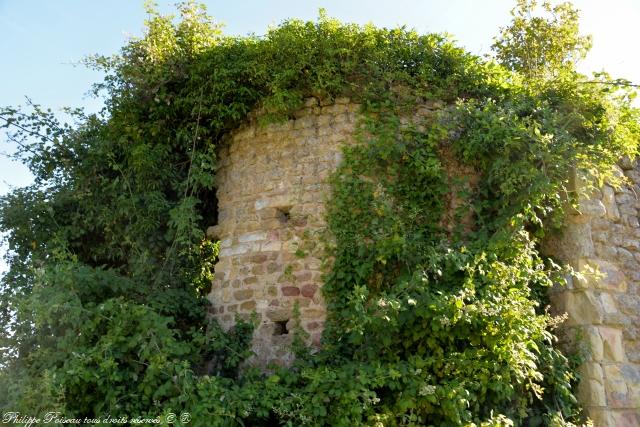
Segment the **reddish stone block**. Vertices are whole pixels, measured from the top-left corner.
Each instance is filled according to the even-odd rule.
[[[317,330],[320,326],[320,324],[321,323],[313,321],[315,322],[311,322],[306,325],[306,330],[308,331],[312,331]]]
[[[308,284],[301,287],[301,292],[303,296],[308,298],[312,298],[316,292],[319,286],[315,285]]]
[[[285,286],[281,288],[283,296],[297,296],[300,294],[300,290],[298,287],[290,286]]]

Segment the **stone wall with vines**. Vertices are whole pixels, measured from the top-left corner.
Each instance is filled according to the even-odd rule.
[[[360,106],[343,97],[325,106],[315,98],[308,98],[292,119],[280,124],[261,125],[253,118],[233,133],[220,151],[217,176],[219,212],[218,224],[207,231],[209,235],[221,241],[215,279],[209,298],[212,304],[210,311],[225,330],[233,326],[238,315],[248,320],[255,311],[258,324],[253,336],[251,363],[264,367],[270,364],[291,365],[294,356],[291,349],[294,327],[301,327],[315,349],[319,348],[327,310],[322,296],[324,247],[321,243],[326,237],[325,204],[330,196],[329,177],[338,167],[345,145],[353,145]],[[591,197],[581,199],[579,206],[568,214],[565,228],[544,240],[544,251],[576,269],[567,279],[567,285],[551,290],[552,308],[557,316],[568,315],[562,329],[565,340],[574,344],[573,351],[585,358],[579,369],[581,380],[578,386],[578,397],[597,426],[637,426],[640,405],[639,312],[640,302],[640,255],[638,215],[640,187],[640,166],[627,160],[620,163],[616,173],[629,180],[627,185],[588,190]],[[478,177],[474,170],[461,164],[447,150],[440,153],[451,186],[441,224],[451,232],[460,225],[468,227],[473,218],[461,194],[475,186]],[[418,107],[415,117],[433,115],[434,103]],[[572,177],[573,191],[580,192],[579,179]],[[464,215],[455,215],[461,207]],[[460,188],[460,178],[467,184]]]
[[[531,16],[536,2],[522,1],[496,43],[494,60],[473,56],[442,35],[341,23],[321,12],[317,21],[287,20],[261,37],[226,36],[203,8],[189,1],[178,6],[179,20],[150,9],[144,37],[127,42],[118,56],[89,58],[86,64],[107,73],[94,92],[105,96],[105,109],[95,116],[69,109],[73,123],[61,123],[54,113],[40,106],[0,108],[0,125],[21,148],[16,155],[34,172],[35,182],[0,199],[0,229],[12,251],[7,258],[10,269],[0,283],[0,409],[35,414],[53,410],[78,418],[108,412],[112,417],[190,412],[194,425],[469,426],[574,426],[586,422],[574,396],[576,358],[556,345],[557,319],[546,311],[548,290],[568,272],[540,251],[540,244],[564,224],[566,210],[580,199],[567,179],[571,169],[599,182],[615,182],[614,163],[639,151],[640,113],[631,103],[635,93],[603,73],[587,79],[573,67],[588,48],[588,39],[578,33],[576,10],[569,5],[543,6],[545,18]],[[629,382],[607,385],[608,370],[632,366],[624,361],[601,364],[607,402],[622,401],[614,415],[629,421]],[[283,360],[287,367],[272,366],[268,371],[247,368],[254,328],[258,339],[252,350],[276,348],[257,362]],[[633,339],[603,317],[602,324],[588,330],[623,339],[627,359]],[[254,110],[261,125],[235,132]],[[612,291],[609,299],[624,311],[630,301]],[[601,294],[571,290],[568,298],[600,298]],[[315,233],[326,227],[329,236],[320,248]],[[427,115],[414,114],[427,104],[440,106]],[[622,239],[615,254],[634,254]],[[329,188],[323,223],[320,197]],[[617,205],[622,226],[629,205]],[[321,278],[320,259],[329,261]],[[210,298],[214,264],[219,260]],[[314,346],[304,346],[307,332]]]
[[[585,360],[580,369],[582,379],[578,388],[578,396],[597,426],[640,426],[640,254],[638,213],[640,188],[640,165],[625,159],[616,170],[616,174],[628,180],[626,185],[616,186],[605,185],[591,193],[591,197],[582,200],[577,210],[568,216],[565,232],[546,241],[547,250],[573,266],[577,273],[567,281],[567,287],[554,290],[552,298],[556,312],[569,314],[565,326],[567,334],[584,355]]]
[[[254,361],[264,367],[269,363],[290,364],[292,355],[290,349],[294,325],[294,305],[298,306],[301,327],[309,334],[310,342],[318,347],[327,311],[320,290],[324,254],[321,242],[326,226],[324,205],[329,195],[328,177],[336,168],[341,156],[341,146],[352,142],[358,106],[343,97],[328,105],[320,105],[316,98],[308,98],[303,109],[296,112],[295,117],[283,123],[263,126],[251,121],[232,135],[219,154],[219,168],[217,172],[218,224],[209,229],[209,234],[220,239],[220,251],[210,298],[212,305],[211,312],[225,329],[233,325],[237,314],[248,317],[256,311],[258,325],[254,333],[252,348],[256,355]]]

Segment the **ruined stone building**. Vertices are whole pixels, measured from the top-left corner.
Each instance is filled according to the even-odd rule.
[[[213,316],[226,328],[233,325],[236,314],[257,313],[259,325],[254,334],[253,347],[256,356],[253,362],[263,366],[270,362],[287,364],[292,357],[289,351],[294,305],[299,306],[301,326],[309,333],[311,343],[318,346],[326,311],[320,290],[322,283],[322,240],[324,228],[324,203],[328,189],[327,178],[341,160],[341,147],[352,142],[358,107],[347,99],[338,99],[331,105],[322,105],[310,98],[294,118],[284,123],[260,126],[251,120],[231,135],[219,155],[220,168],[217,173],[219,217],[218,225],[209,229],[209,234],[220,239],[220,254],[210,298]],[[547,239],[546,250],[585,274],[552,294],[555,312],[569,314],[563,328],[572,336],[579,336],[589,355],[580,370],[582,376],[578,396],[597,426],[637,426],[640,419],[640,229],[638,218],[640,203],[640,167],[624,161],[617,172],[628,177],[632,185],[617,189],[605,186],[590,199],[582,201],[580,211],[571,214],[564,234]]]

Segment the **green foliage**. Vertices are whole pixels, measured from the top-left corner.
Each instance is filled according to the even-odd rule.
[[[194,425],[434,425],[445,426],[572,425],[580,416],[571,388],[575,379],[567,359],[557,348],[551,327],[557,322],[546,313],[541,298],[561,270],[537,250],[546,230],[561,225],[564,207],[576,199],[568,182],[575,171],[601,182],[621,155],[635,155],[640,128],[631,93],[610,85],[584,84],[571,65],[588,47],[588,40],[578,36],[575,12],[568,4],[546,9],[552,18],[529,18],[535,4],[523,1],[495,46],[500,65],[471,56],[440,35],[420,35],[412,31],[342,24],[322,14],[317,22],[286,21],[263,37],[225,37],[201,7],[188,3],[179,6],[180,21],[158,15],[151,7],[145,37],[130,41],[116,58],[93,57],[87,63],[108,73],[94,91],[105,96],[106,108],[99,116],[68,110],[75,124],[61,124],[52,113],[32,104],[27,112],[11,108],[0,109],[2,124],[21,148],[19,155],[36,175],[35,185],[14,191],[0,201],[0,228],[8,236],[10,270],[1,286],[0,409],[35,414],[57,409],[67,416],[144,415],[190,412]],[[203,230],[216,220],[216,146],[254,110],[267,122],[290,117],[309,95],[327,101],[347,95],[362,105],[356,145],[345,148],[343,163],[330,180],[333,191],[327,218],[334,241],[327,254],[334,260],[323,289],[329,310],[322,351],[312,355],[304,346],[301,328],[295,327],[295,364],[290,370],[275,367],[268,376],[245,366],[254,324],[240,320],[228,333],[206,319],[206,299],[218,251],[218,243],[206,239]],[[413,113],[425,103],[434,106],[431,114],[418,120]],[[465,188],[457,171],[472,171]],[[451,216],[452,191],[461,203]]]
[[[572,70],[576,62],[584,58],[591,47],[591,37],[579,35],[579,18],[578,11],[568,2],[559,4],[552,7],[550,2],[544,1],[540,10],[541,16],[534,16],[538,4],[537,0],[517,0],[517,6],[511,13],[513,18],[510,26],[503,29],[493,46],[498,60],[508,68],[520,72],[529,78],[555,78],[564,70]]]

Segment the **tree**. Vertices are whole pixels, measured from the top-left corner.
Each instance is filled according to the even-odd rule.
[[[517,5],[511,12],[512,20],[510,25],[502,29],[492,46],[498,61],[507,68],[518,72],[530,79],[551,79],[558,76],[562,71],[574,70],[576,62],[583,59],[591,47],[592,43],[590,36],[580,36],[579,31],[579,17],[578,10],[570,3],[566,2],[552,7],[550,3],[545,1],[539,9],[537,0],[518,0]],[[533,15],[537,12],[543,12],[539,15]]]

